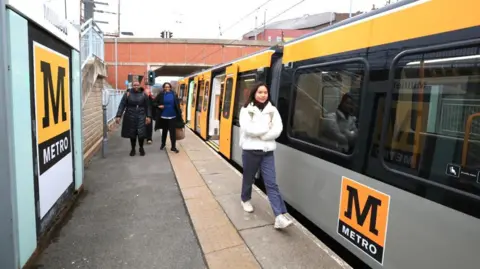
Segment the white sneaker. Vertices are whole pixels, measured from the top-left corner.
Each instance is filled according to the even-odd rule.
[[[250,201],[243,202],[243,200],[241,203],[243,207],[244,211],[250,213],[254,211],[252,204],[251,205]]]
[[[294,223],[286,217],[286,216],[282,214],[283,215],[278,215],[275,220],[274,228],[277,229],[282,229],[286,228],[292,224]]]

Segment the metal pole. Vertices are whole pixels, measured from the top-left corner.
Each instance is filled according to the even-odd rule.
[[[107,112],[107,105],[103,104],[102,106],[103,114],[103,131],[102,150],[102,158],[106,158],[107,147],[108,137],[108,131]]]
[[[120,36],[120,14],[121,0],[118,0],[118,13],[117,17],[118,19],[118,23],[117,36]]]
[[[93,52],[93,35],[94,27],[93,29],[94,23],[93,21],[90,21],[88,28],[89,34],[88,32],[89,38],[89,42],[88,49],[87,58],[91,56],[92,56]]]
[[[265,9],[264,12],[264,16],[263,31],[263,40],[266,40],[265,32],[266,30],[266,15],[267,9]]]
[[[116,79],[115,80],[116,90],[118,90],[118,57],[117,38],[120,37],[120,14],[121,4],[121,0],[118,0],[118,16],[117,14],[118,22],[117,37],[115,37],[115,75]]]
[[[115,37],[115,89],[118,90],[118,54],[117,41],[117,37]]]
[[[65,15],[65,20],[67,20],[67,0],[64,0]]]
[[[353,0],[350,0],[350,6],[349,17],[352,17],[352,8]]]
[[[254,40],[257,40],[257,16],[255,16],[255,26],[254,33],[255,37]]]

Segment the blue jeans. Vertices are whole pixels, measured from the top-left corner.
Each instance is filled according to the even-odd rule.
[[[260,150],[243,150],[242,154],[243,168],[243,177],[242,184],[241,199],[243,202],[251,200],[252,190],[255,175],[259,168],[265,185],[266,190],[274,215],[276,216],[287,213],[287,210],[284,202],[282,198],[276,181],[275,164],[273,151],[268,152],[264,152]]]

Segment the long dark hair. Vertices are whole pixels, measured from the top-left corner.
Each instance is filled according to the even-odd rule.
[[[271,102],[270,95],[270,91],[266,83],[262,82],[257,82],[259,83],[255,84],[253,88],[251,89],[250,93],[243,106],[244,107],[246,108],[250,103],[255,101],[255,95],[258,90],[261,86],[263,86],[267,89],[268,95],[266,103],[267,102]]]
[[[165,90],[165,86],[168,85],[170,86],[170,90],[173,91],[173,88],[171,84],[172,83],[166,82],[164,84],[163,82],[162,89],[163,90]]]

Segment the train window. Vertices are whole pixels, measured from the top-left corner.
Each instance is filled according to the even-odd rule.
[[[192,109],[195,109],[196,99],[197,86],[196,82],[193,86],[192,102],[191,105]]]
[[[180,92],[179,96],[180,100],[180,102],[182,105],[184,101],[185,89],[185,84],[181,84],[180,87]]]
[[[185,88],[185,84],[181,84],[180,87],[179,96],[182,96],[183,98]]]
[[[480,46],[466,48],[452,49],[436,52],[429,52],[407,55],[399,59],[394,70],[394,87],[392,93],[392,103],[389,122],[386,132],[384,148],[385,155],[384,160],[389,168],[395,171],[399,171],[446,186],[480,195]]]
[[[227,79],[225,84],[225,94],[223,108],[223,117],[227,119],[230,117],[230,111],[231,101],[233,86],[233,77],[232,79],[231,77]]]
[[[209,95],[210,87],[210,83],[211,82],[207,81],[205,87],[205,92],[203,106],[203,111],[207,111],[208,105]]]
[[[203,80],[199,82],[199,86],[198,99],[196,112],[201,112],[202,107],[203,103],[203,96],[205,88],[204,89],[205,83]]]
[[[351,63],[317,66],[298,69],[295,74],[294,91],[294,100],[293,113],[291,117],[289,135],[293,138],[309,144],[345,154],[351,154],[355,146],[356,140],[358,133],[358,124],[357,120],[358,116],[360,101],[360,91],[363,84],[365,69],[364,63]]]
[[[247,76],[242,76],[237,78],[237,82],[235,102],[234,113],[234,119],[238,120],[239,115],[241,107],[242,107],[247,99],[250,92],[256,81],[255,79],[255,75],[245,75]]]

